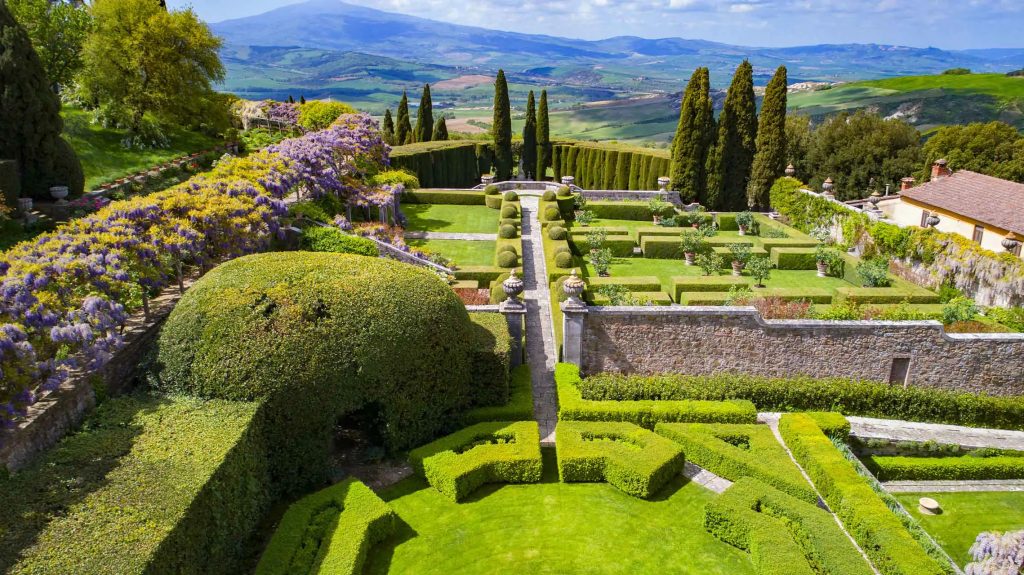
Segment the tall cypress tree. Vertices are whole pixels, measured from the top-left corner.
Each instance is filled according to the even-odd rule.
[[[547,169],[552,166],[552,149],[550,137],[549,114],[547,92],[545,88],[541,93],[538,112],[536,136],[538,152],[537,179],[542,180],[546,177]]]
[[[784,174],[786,163],[785,153],[786,141],[787,70],[784,66],[780,66],[767,86],[760,114],[756,140],[756,151],[747,192],[748,205],[759,210],[767,210],[770,204],[769,192],[775,180]]]
[[[495,160],[495,174],[497,181],[505,181],[511,179],[513,158],[512,149],[511,116],[507,81],[504,72],[500,68],[495,83],[495,92],[493,110],[493,122],[492,126]]]
[[[392,115],[391,110],[387,109],[384,116],[382,130],[385,141],[390,145],[394,145],[395,139],[395,126]]]
[[[0,159],[12,159],[17,162],[21,178],[22,195],[40,198],[48,197],[49,186],[66,185],[74,195],[80,194],[84,186],[81,164],[70,145],[61,138],[63,123],[60,114],[60,102],[51,87],[39,57],[33,49],[27,32],[14,18],[4,2],[0,1]]]
[[[397,124],[395,130],[395,145],[403,145],[412,143],[413,135],[409,113],[407,92],[403,90],[403,95],[398,107],[397,116]]]
[[[435,141],[447,141],[449,138],[448,132],[446,124],[446,119],[442,116],[437,121],[433,129],[432,140]]]
[[[426,142],[431,140],[432,131],[434,127],[434,121],[432,111],[432,104],[429,84],[425,84],[422,93],[420,104],[418,111],[416,126],[414,132],[414,140],[417,142]]]
[[[531,90],[528,95],[526,118],[523,130],[523,147],[522,152],[523,168],[526,175],[527,179],[534,180],[538,179],[537,121],[536,106],[534,92]]]
[[[709,159],[708,194],[709,208],[720,211],[739,211],[747,208],[746,191],[756,147],[757,121],[752,67],[749,61],[745,61],[736,69],[719,121],[717,144],[713,157]]]
[[[680,116],[672,146],[670,174],[672,190],[679,191],[683,201],[689,203],[698,199],[705,185],[705,164],[707,150],[698,123],[698,107],[701,96],[699,92],[706,84],[702,84],[702,77],[705,73],[706,68],[697,68],[691,77],[684,94],[681,105]]]

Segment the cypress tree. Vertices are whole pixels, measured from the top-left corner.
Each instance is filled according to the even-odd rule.
[[[639,184],[640,182],[640,168],[642,157],[639,153],[633,153],[631,157],[629,172],[628,190],[637,190],[641,189]]]
[[[306,105],[306,100],[304,96],[305,95],[300,95],[300,104],[304,105],[305,103]]]
[[[406,91],[403,91],[403,95],[398,107],[397,116],[397,122],[395,130],[395,145],[399,146],[411,143],[413,136],[408,106],[408,99]]]
[[[14,159],[20,172],[22,195],[40,198],[48,197],[49,186],[66,185],[74,195],[82,194],[84,183],[81,165],[71,146],[61,138],[63,123],[60,114],[60,101],[52,89],[39,57],[33,49],[27,32],[14,18],[4,2],[0,1],[0,159]]]
[[[437,121],[433,129],[432,140],[435,141],[447,141],[449,137],[445,119],[442,115]]]
[[[753,85],[753,73],[751,64],[746,60],[737,68],[730,86],[719,122],[718,139],[714,157],[710,163],[708,183],[708,201],[710,209],[721,211],[740,211],[747,208],[746,191],[756,147],[757,117]]]
[[[434,125],[432,110],[432,102],[429,84],[425,84],[423,89],[414,132],[414,141],[419,142],[426,142],[431,140],[432,132]]]
[[[511,116],[507,82],[503,70],[499,70],[495,83],[495,92],[493,110],[493,122],[492,126],[495,158],[495,175],[497,181],[506,181],[511,179],[513,158],[512,149]]]
[[[787,70],[784,66],[780,66],[767,86],[760,114],[756,139],[756,154],[754,158],[747,194],[748,207],[766,211],[769,207],[769,192],[775,180],[784,174],[786,163],[785,159],[786,141]]]
[[[295,101],[292,95],[289,95],[288,99],[288,103],[291,104],[295,104]]]
[[[623,151],[618,154],[615,172],[615,184],[613,189],[620,190],[629,190],[630,166],[632,153]]]
[[[549,113],[547,92],[545,88],[541,93],[538,111],[537,122],[536,136],[538,151],[538,156],[537,179],[542,180],[546,177],[547,169],[553,166],[553,154],[550,136]]]
[[[697,68],[688,83],[681,104],[680,115],[671,149],[671,165],[670,170],[671,188],[680,192],[681,199],[687,203],[693,202],[697,197],[697,180],[700,172],[695,168],[698,161],[698,136],[696,123],[697,111],[697,93],[701,85],[701,76],[703,68]]]
[[[523,168],[527,179],[532,180],[537,180],[538,168],[537,127],[537,121],[536,106],[534,92],[531,90],[528,95],[526,118],[525,124],[523,130],[523,145],[522,152]]]
[[[387,109],[384,116],[382,130],[385,141],[390,145],[394,145],[395,139],[395,127],[392,115],[391,110]]]

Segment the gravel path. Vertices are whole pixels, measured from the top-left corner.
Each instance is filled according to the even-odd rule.
[[[1024,451],[1024,431],[1017,431],[975,428],[949,425],[911,422],[850,416],[847,418],[851,425],[851,434],[862,439],[886,439],[896,441],[908,441],[919,442],[932,441],[942,444],[952,444],[975,448],[994,448]]]

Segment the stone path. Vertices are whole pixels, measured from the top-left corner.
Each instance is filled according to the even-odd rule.
[[[530,370],[533,389],[534,415],[539,424],[542,446],[553,446],[558,413],[557,396],[553,374],[557,357],[553,328],[547,272],[543,249],[542,230],[537,216],[538,202],[537,197],[521,197],[522,223],[524,301],[527,308],[526,325],[526,355]]]
[[[716,493],[722,493],[734,483],[727,479],[723,478],[686,460],[682,474],[692,481]]]
[[[847,418],[851,425],[851,434],[862,439],[886,439],[896,441],[908,441],[919,442],[932,441],[942,444],[954,444],[974,448],[994,448],[1016,450],[1024,450],[1024,431],[1017,431],[974,428],[950,425],[922,423],[851,416]]]
[[[479,233],[430,232],[425,231],[406,231],[403,235],[405,239],[442,240],[484,241],[493,241],[497,239],[497,234]]]
[[[883,488],[892,493],[929,493],[974,492],[1024,492],[1024,480],[983,480],[961,481],[892,481],[882,483]]]

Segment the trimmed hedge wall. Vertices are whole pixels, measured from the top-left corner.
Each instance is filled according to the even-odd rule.
[[[635,291],[630,293],[633,298],[643,305],[668,306],[672,305],[673,301],[669,295],[660,291],[656,292],[652,291]],[[610,298],[599,293],[591,294],[589,292],[584,294],[588,303],[599,306],[608,306],[612,304]]]
[[[0,202],[14,209],[17,205],[17,200],[20,196],[21,191],[20,182],[20,178],[17,167],[17,162],[13,160],[0,160]]]
[[[770,259],[777,269],[784,270],[817,270],[816,250],[813,248],[792,248],[774,247],[770,249]]]
[[[753,281],[750,277],[738,276],[676,276],[671,279],[673,294],[678,302],[682,292],[727,292],[734,286],[751,286]]]
[[[777,489],[811,504],[817,504],[818,496],[793,463],[768,426],[753,424],[696,424],[658,423],[653,431],[680,444],[691,462],[718,475],[734,481],[747,476],[756,478]]]
[[[756,423],[757,411],[750,401],[593,401],[582,398],[579,387],[581,382],[578,366],[561,363],[556,365],[555,377],[559,400],[559,419],[583,421],[621,421],[633,423],[652,430],[658,422],[752,423]]]
[[[416,174],[423,188],[460,187],[472,187],[479,184],[480,175],[490,172],[493,154],[488,144],[470,141],[433,141],[393,147],[390,156],[390,165],[392,169],[404,169]]]
[[[506,403],[509,399],[509,377],[511,366],[511,340],[507,323],[503,315],[496,313],[473,313],[469,315],[471,322],[471,338],[470,345],[473,401],[473,405],[498,405]]]
[[[661,292],[661,282],[656,276],[620,277],[599,277],[587,277],[588,287],[589,290],[596,292],[599,287],[610,285],[620,285],[625,287],[628,291],[635,292]]]
[[[476,424],[411,451],[409,455],[409,460],[415,471],[426,479],[429,484],[447,497],[457,502],[462,500],[485,483],[533,483],[541,481],[542,465],[538,422],[533,421],[517,422],[486,422]]]
[[[562,141],[553,143],[553,164],[554,178],[557,183],[564,176],[573,176],[577,186],[587,189],[607,189],[658,190],[658,177],[669,175],[670,159],[668,151],[611,144]]]
[[[258,403],[163,398],[138,393],[104,401],[86,420],[79,431],[65,437],[39,461],[15,475],[0,478],[0,571],[11,574],[64,575],[75,573],[158,574],[206,574],[216,565],[219,572],[239,572],[248,552],[246,544],[273,499]]]
[[[705,507],[704,524],[706,530],[720,540],[750,552],[756,573],[760,575],[871,575],[873,570],[837,525],[830,514],[814,505],[786,494],[752,477],[742,477],[720,496],[709,502]]]
[[[981,480],[1024,479],[1024,456],[1004,456],[982,457],[970,455],[943,457],[901,456],[888,456],[874,455],[864,459],[865,464],[881,481],[908,480]]]
[[[636,201],[592,200],[587,202],[586,209],[594,212],[595,217],[603,219],[642,221],[653,221],[653,213],[646,202]],[[659,215],[671,215],[675,211],[671,206]]]
[[[945,575],[947,568],[931,557],[910,533],[900,520],[825,435],[812,418],[801,414],[782,414],[779,430],[793,455],[810,477],[829,506],[843,522],[846,528],[883,575]]]
[[[641,375],[598,374],[579,381],[577,370],[573,388],[578,396],[594,402],[651,400],[662,401],[742,399],[752,401],[760,411],[834,411],[852,415],[1008,429],[1024,429],[1024,397],[996,397],[915,387],[894,386],[887,383],[841,379],[817,379],[808,377],[770,378],[728,374],[709,376],[690,376],[677,374]]]
[[[522,364],[511,371],[509,387],[509,399],[505,404],[501,405],[479,407],[466,413],[464,420],[467,424],[497,421],[524,421],[533,419],[533,407],[532,384],[529,366]]]
[[[938,295],[923,288],[916,289],[900,287],[874,288],[867,287],[836,288],[835,300],[840,301],[854,301],[860,304],[897,304],[905,301],[912,304],[928,304],[939,303],[940,299]]]
[[[614,257],[632,257],[637,243],[628,236],[613,235],[609,235],[602,244],[602,247],[610,249]],[[574,245],[578,253],[583,253],[590,247],[587,247],[586,238],[588,232],[584,231],[577,231],[578,228],[570,232],[569,239]]]
[[[356,479],[348,479],[300,500],[289,507],[265,550],[254,575],[314,575],[320,573],[334,575],[356,575],[361,573],[370,547],[394,533],[397,517],[393,510],[370,489]]]
[[[482,191],[462,190],[415,190],[413,191],[408,191],[402,194],[402,202],[413,204],[438,204],[461,205],[487,205],[486,197]]]
[[[342,253],[373,257],[377,257],[380,253],[377,246],[371,239],[346,234],[336,227],[326,227],[312,226],[303,230],[301,242],[303,250],[318,252]]]
[[[684,452],[679,445],[648,430],[630,423],[561,421],[557,424],[555,441],[559,475],[561,482],[606,482],[635,497],[649,499],[674,476],[681,472],[685,462]]]

